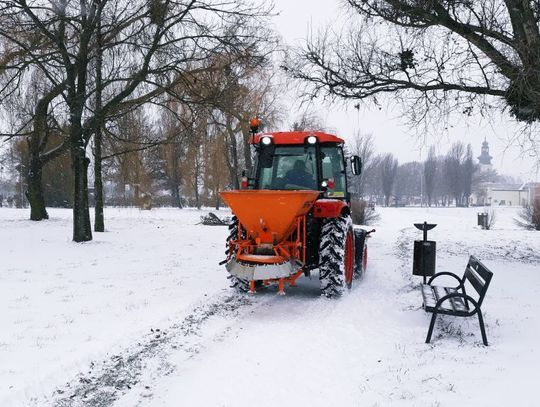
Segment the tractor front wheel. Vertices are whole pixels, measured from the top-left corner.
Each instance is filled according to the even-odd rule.
[[[355,260],[354,249],[354,234],[352,226],[352,221],[350,215],[346,215],[335,218],[329,218],[324,221],[321,232],[320,247],[319,253],[320,261],[319,266],[321,289],[321,294],[327,297],[335,297],[341,295],[346,287],[351,288],[354,274],[354,266]]]

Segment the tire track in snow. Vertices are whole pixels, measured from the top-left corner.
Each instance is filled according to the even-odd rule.
[[[226,291],[217,295],[212,299],[194,308],[192,312],[180,322],[171,326],[167,330],[155,329],[134,346],[101,362],[90,364],[88,372],[80,375],[63,387],[57,389],[49,400],[36,401],[35,405],[51,405],[55,407],[76,407],[81,406],[104,407],[112,405],[133,388],[141,384],[141,378],[149,376],[153,379],[167,375],[175,370],[175,366],[168,361],[172,353],[181,352],[185,353],[184,360],[198,353],[205,338],[201,334],[202,328],[212,320],[225,319],[229,324],[240,318],[245,309],[262,304],[262,302],[246,295]],[[143,387],[148,390],[148,386]]]

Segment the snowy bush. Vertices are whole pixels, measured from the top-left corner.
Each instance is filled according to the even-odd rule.
[[[366,201],[357,199],[353,199],[351,202],[351,213],[352,219],[354,224],[361,225],[368,225],[372,224],[380,219],[379,214],[375,211],[374,207],[369,205]]]
[[[495,224],[496,222],[496,214],[494,209],[492,208],[490,208],[490,209],[486,211],[487,215],[487,222],[485,226],[486,231],[487,230],[491,230]]]
[[[529,230],[535,230],[540,231],[540,199],[536,199],[532,205],[528,205],[522,208],[518,215],[518,218],[514,219],[516,225]]]

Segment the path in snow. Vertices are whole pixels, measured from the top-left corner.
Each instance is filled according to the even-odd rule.
[[[200,350],[201,344],[198,339],[202,326],[211,319],[232,320],[239,317],[244,308],[255,304],[252,300],[244,296],[237,296],[229,292],[218,295],[197,307],[181,323],[173,325],[168,330],[152,329],[150,334],[144,337],[137,345],[98,364],[91,364],[89,371],[77,377],[77,379],[55,392],[61,396],[52,403],[57,407],[73,407],[82,406],[105,407],[110,406],[127,392],[141,387],[140,382],[142,377],[159,377],[172,373],[175,369],[167,360],[172,352],[178,353],[182,352],[186,359],[196,355]],[[148,396],[148,386],[142,388],[142,396]]]

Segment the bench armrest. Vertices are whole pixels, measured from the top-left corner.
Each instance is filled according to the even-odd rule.
[[[463,286],[463,282],[461,278],[459,278],[456,274],[449,272],[442,272],[434,274],[430,279],[429,278],[428,285],[431,285],[432,281],[441,276],[450,276],[458,280],[459,284],[455,289],[458,289]]]
[[[451,298],[459,297],[463,298],[467,302],[468,302],[472,303],[475,308],[473,312],[471,313],[473,314],[477,312],[479,308],[478,302],[473,298],[466,294],[462,293],[454,292],[440,298],[437,302],[435,306],[436,309],[439,309],[443,302]]]

